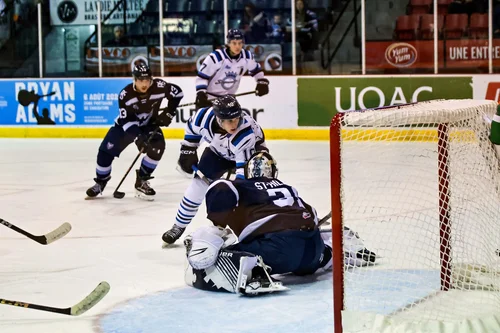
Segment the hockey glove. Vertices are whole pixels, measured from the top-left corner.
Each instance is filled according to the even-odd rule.
[[[156,124],[159,126],[167,127],[168,126],[171,124],[172,120],[175,115],[175,110],[173,110],[165,109],[158,117],[156,120]]]
[[[212,106],[212,103],[208,100],[208,96],[206,92],[204,91],[199,91],[198,90],[196,99],[195,104],[196,109],[200,109],[200,108]]]
[[[263,96],[269,93],[269,82],[267,79],[263,78],[257,81],[257,85],[255,89],[256,91],[256,95],[259,96]]]
[[[135,143],[138,149],[141,150],[143,151],[141,152],[145,152],[150,148],[150,144],[148,141],[149,137],[147,134],[143,133],[142,133],[136,138]]]
[[[192,166],[197,166],[198,162],[197,147],[193,147],[182,145],[181,146],[180,155],[179,157],[178,164],[184,173],[192,174],[193,172]]]

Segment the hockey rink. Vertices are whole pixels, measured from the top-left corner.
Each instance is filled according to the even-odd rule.
[[[70,307],[79,302],[102,281],[108,281],[112,289],[101,302],[80,317],[73,317],[0,304],[0,333],[61,332],[81,333],[198,332],[253,332],[260,330],[275,332],[333,332],[331,273],[309,277],[286,277],[283,282],[292,289],[288,292],[256,298],[244,298],[233,294],[202,292],[184,284],[184,249],[181,242],[172,248],[162,249],[161,235],[173,224],[178,204],[189,182],[175,170],[180,141],[168,140],[166,152],[155,173],[151,185],[158,192],[154,202],[145,202],[134,197],[135,174],[131,173],[121,188],[127,194],[122,200],[113,198],[112,193],[137,153],[135,146],[130,146],[113,165],[112,178],[102,196],[95,200],[84,200],[86,189],[94,184],[96,154],[100,140],[24,139],[1,139],[0,144],[0,217],[36,235],[44,234],[69,221],[74,229],[63,238],[45,247],[5,227],[0,225],[0,298],[57,307]],[[278,162],[279,178],[297,188],[302,198],[315,207],[320,215],[330,212],[329,165],[328,142],[270,141],[268,145]],[[187,233],[207,223],[203,204]]]

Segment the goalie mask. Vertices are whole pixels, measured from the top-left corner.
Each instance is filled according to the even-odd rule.
[[[270,178],[278,178],[278,172],[277,163],[274,159],[268,152],[264,151],[260,151],[253,154],[246,164],[244,168],[244,174],[246,179],[257,178],[261,177]]]

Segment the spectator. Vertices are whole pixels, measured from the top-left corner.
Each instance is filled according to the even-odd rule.
[[[273,18],[273,21],[271,25],[271,37],[273,38],[274,42],[280,43],[284,41],[284,38],[286,29],[284,26],[281,14],[275,14]]]
[[[122,26],[115,26],[114,29],[114,39],[110,40],[106,42],[105,46],[128,46],[130,43],[127,37],[124,36],[124,30]]]
[[[254,43],[261,42],[266,39],[267,35],[271,30],[270,24],[268,19],[265,13],[257,8],[253,3],[250,2],[245,5],[245,10],[244,15],[239,27],[245,34],[246,43]]]
[[[301,51],[301,57],[303,61],[307,61],[314,60],[313,52],[317,47],[317,40],[318,24],[317,15],[306,7],[304,0],[296,0],[296,12],[295,17],[296,23],[297,39],[299,43]]]

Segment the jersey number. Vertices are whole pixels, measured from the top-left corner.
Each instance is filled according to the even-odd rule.
[[[202,72],[203,70],[207,65],[204,63],[202,63],[202,64],[199,71]]]
[[[122,118],[126,118],[127,116],[127,114],[126,109],[122,108],[121,107],[119,117]]]
[[[273,203],[278,206],[280,207],[291,206],[294,204],[295,200],[294,198],[288,189],[284,188],[278,188],[274,189],[268,189],[267,191],[270,197],[279,197],[279,199],[274,200]]]
[[[280,207],[291,206],[296,202],[300,207],[305,208],[305,207],[301,200],[298,196],[298,194],[294,188],[291,189],[293,190],[295,195],[294,195],[286,188],[276,188],[274,189],[268,189],[267,192],[270,197],[278,197],[278,199],[274,200],[273,201],[274,204]]]

